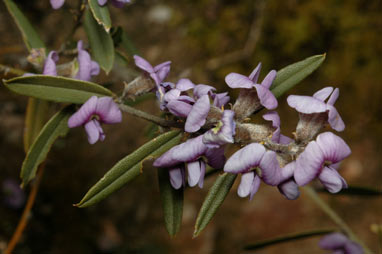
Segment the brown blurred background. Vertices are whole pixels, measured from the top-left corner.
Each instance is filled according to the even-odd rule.
[[[345,132],[339,134],[347,141],[353,153],[341,166],[341,173],[350,185],[368,186],[382,190],[381,154],[382,130],[381,100],[382,18],[382,3],[378,0],[327,0],[301,1],[205,0],[183,1],[168,0],[158,1],[136,0],[134,4],[119,9],[111,8],[113,24],[122,26],[143,56],[154,64],[168,60],[172,60],[172,70],[168,80],[175,82],[180,77],[188,77],[196,83],[212,84],[220,91],[226,91],[224,76],[231,72],[249,74],[260,60],[263,64],[262,78],[271,69],[278,69],[312,55],[327,53],[327,58],[318,70],[288,93],[310,95],[327,85],[340,87],[341,96],[335,105],[346,124]],[[116,162],[148,140],[145,134],[148,123],[126,115],[122,125],[105,127],[107,137],[105,141],[92,146],[87,143],[85,133],[81,128],[73,129],[65,140],[58,140],[49,155],[43,180],[29,224],[14,254],[46,253],[241,253],[244,245],[283,234],[316,229],[336,227],[304,194],[297,201],[288,201],[274,189],[263,184],[251,202],[236,195],[238,181],[211,223],[198,238],[192,239],[193,227],[198,210],[214,179],[208,179],[203,189],[194,188],[186,190],[183,223],[180,233],[171,240],[164,227],[155,169],[146,163],[144,173],[131,184],[94,207],[79,209],[71,205],[81,199],[85,192]],[[4,86],[0,86],[0,181],[11,178],[17,181],[24,154],[22,143],[23,123],[27,98],[10,93]],[[381,253],[381,240],[370,229],[372,224],[382,224],[382,199],[373,197],[321,195],[373,251]],[[76,7],[76,1],[67,0],[63,9],[52,11],[48,1],[25,1],[16,1],[26,14],[50,49],[58,49],[74,24],[70,10]],[[2,3],[0,3],[0,63],[30,71],[26,58],[27,53],[16,26]],[[269,247],[254,253],[326,253],[317,247],[318,237]],[[0,250],[4,247],[14,230],[23,209],[13,209],[0,203]],[[122,90],[122,81],[132,78],[128,69],[134,67],[132,61],[128,66],[117,65],[108,77],[103,73],[93,81],[111,86],[116,91]],[[298,114],[286,105],[286,94],[279,101],[278,111],[281,116],[283,133],[290,136],[298,121]],[[149,100],[138,107],[159,115],[154,102]],[[80,28],[75,34],[76,39],[86,39],[84,31]]]

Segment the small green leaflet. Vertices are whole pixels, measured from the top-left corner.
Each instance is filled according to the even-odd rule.
[[[103,26],[107,33],[108,31],[108,34],[111,28],[111,20],[109,11],[107,5],[101,6],[98,4],[98,0],[88,0],[88,2],[89,6],[94,18],[97,22],[99,24]]]
[[[8,80],[4,80],[3,82],[7,88],[16,93],[50,101],[72,103],[80,104],[85,102],[92,96],[96,96],[100,97],[105,96],[113,96],[113,93],[109,90],[97,84],[80,80],[56,76],[36,75],[31,76],[19,77]]]
[[[145,160],[158,157],[171,148],[179,143],[182,136],[179,131],[170,131],[151,140],[132,153],[121,160],[115,165],[86,193],[84,197],[76,206],[81,207],[86,207],[94,204],[102,200],[119,189],[142,173],[142,165]]]
[[[23,181],[22,185],[24,186],[35,177],[38,166],[46,159],[47,155],[53,144],[58,137],[62,137],[66,135],[69,129],[67,122],[69,118],[74,112],[74,106],[68,106],[57,113],[47,122],[31,146],[22,165],[21,173],[20,175]]]

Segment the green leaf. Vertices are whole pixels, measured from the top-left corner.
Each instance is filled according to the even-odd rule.
[[[26,153],[40,132],[46,121],[48,112],[49,104],[47,101],[33,98],[29,98],[26,113],[25,119],[24,138],[24,149]]]
[[[99,64],[103,70],[107,73],[109,73],[113,66],[115,56],[114,45],[111,35],[105,31],[103,27],[97,23],[90,11],[87,9],[85,12],[85,17],[84,22],[85,28],[89,41],[91,49],[92,54],[94,58]]]
[[[105,96],[113,96],[113,93],[109,90],[97,84],[80,80],[56,76],[36,75],[32,75],[34,76],[19,77],[8,80],[3,80],[3,82],[7,88],[16,93],[41,99],[58,102],[76,103],[80,104],[85,102],[93,95],[100,97]]]
[[[177,190],[172,187],[170,182],[168,169],[158,169],[158,176],[160,192],[161,199],[162,203],[164,218],[166,228],[170,236],[174,237],[179,230],[181,225],[182,220],[183,208],[183,196],[184,192],[183,187]]]
[[[363,196],[380,196],[382,195],[382,191],[371,187],[357,186],[348,186],[348,188],[344,189],[343,188],[340,192],[333,194],[335,195],[344,195]],[[329,193],[326,189],[323,188],[318,190],[318,191],[323,192],[329,194]],[[332,193],[330,193],[331,194],[332,196]]]
[[[139,55],[140,54],[137,48],[133,42],[129,37],[125,31],[122,31],[121,40],[121,45],[126,51],[130,56],[137,55]]]
[[[45,46],[43,42],[35,30],[24,15],[17,6],[12,0],[4,0],[4,2],[9,12],[13,18],[20,31],[22,35],[23,40],[29,51],[33,48],[45,48]]]
[[[215,182],[209,191],[204,201],[200,210],[196,221],[194,233],[194,237],[198,236],[211,220],[217,211],[217,210],[222,204],[230,190],[237,176],[236,174],[225,173],[218,176]]]
[[[109,33],[111,26],[111,20],[109,11],[107,5],[101,6],[98,4],[98,0],[88,0],[89,6],[94,18],[97,22],[98,24],[103,26],[107,33],[108,31]]]
[[[68,122],[69,117],[73,114],[74,110],[73,106],[68,106],[60,111],[51,118],[45,125],[38,136],[35,141],[30,148],[22,165],[21,173],[20,175],[23,181],[22,185],[25,185],[35,177],[38,166],[45,160],[50,149],[57,138],[61,137],[66,135],[69,129],[67,122]]]
[[[85,195],[81,201],[75,206],[82,207],[86,207],[94,204],[102,200],[119,189],[142,173],[142,165],[145,160],[158,157],[171,148],[179,143],[181,139],[180,131],[170,131],[155,138],[148,142],[132,153],[121,160],[108,171]]]
[[[328,234],[333,232],[336,230],[330,229],[325,229],[323,230],[319,230],[304,232],[282,236],[275,238],[262,241],[258,242],[257,243],[248,245],[244,247],[244,250],[255,250],[266,247],[272,245],[285,242],[297,240],[312,237]]]
[[[271,87],[271,91],[275,96],[277,98],[287,91],[293,87],[309,75],[320,66],[325,59],[326,53],[321,55],[316,55],[308,58],[302,61],[289,65],[282,69],[278,71],[275,79]]]

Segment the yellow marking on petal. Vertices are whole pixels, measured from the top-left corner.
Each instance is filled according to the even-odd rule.
[[[266,142],[263,141],[259,142],[259,144],[264,145],[265,143]]]
[[[222,105],[221,108],[222,111],[224,111],[224,105]]]
[[[219,121],[216,126],[217,127],[215,127],[211,129],[214,134],[217,134],[220,130],[223,125],[224,124],[220,121]]]

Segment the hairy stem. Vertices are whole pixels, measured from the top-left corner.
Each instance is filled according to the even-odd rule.
[[[329,216],[343,231],[347,234],[350,239],[358,243],[363,247],[365,254],[372,254],[372,253],[366,246],[353,232],[347,224],[343,220],[327,203],[322,200],[314,189],[308,186],[307,186],[303,188],[304,192],[315,202],[317,206]]]
[[[11,254],[19,241],[27,225],[30,213],[31,210],[34,204],[35,200],[43,174],[45,165],[45,163],[44,163],[40,165],[40,166],[37,174],[35,183],[33,185],[29,194],[27,202],[17,226],[16,229],[9,242],[7,248],[4,252],[4,254]]]

